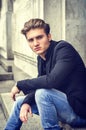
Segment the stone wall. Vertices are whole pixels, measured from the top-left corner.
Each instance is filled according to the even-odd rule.
[[[22,29],[25,22],[31,18],[41,18],[43,19],[50,24],[51,28],[52,39],[57,40],[64,39],[70,42],[71,42],[71,44],[75,46],[75,47],[82,57],[85,63],[86,63],[86,45],[85,41],[86,29],[85,31],[86,23],[86,1],[84,0],[71,0],[73,1],[67,0],[53,0],[55,1],[49,0],[2,0],[2,7],[0,7],[0,15],[1,13],[0,22],[0,28],[2,33],[0,35],[0,54],[5,57],[5,58],[10,59],[14,57],[14,63],[15,67],[18,67],[22,71],[28,74],[32,77],[38,76],[37,75],[37,69],[36,56],[31,50],[28,46],[27,42],[25,38],[21,33],[21,29]],[[13,55],[12,53],[13,51]]]
[[[57,0],[53,1],[49,0],[34,0],[18,1],[16,0],[14,3],[14,8],[12,20],[13,24],[12,25],[12,40],[13,46],[14,58],[14,62],[16,66],[28,74],[34,77],[35,76],[37,75],[36,56],[31,50],[28,46],[27,42],[25,38],[20,32],[25,22],[31,18],[36,18],[36,17],[44,19],[46,22],[50,23],[52,36],[55,40],[60,40],[61,38],[64,39],[64,31],[61,31],[65,29],[64,23],[62,19],[64,19],[63,15],[64,11],[65,10],[61,7],[65,7],[63,6],[63,2],[65,6],[65,1],[63,0]],[[58,13],[55,13],[56,12]]]
[[[63,0],[53,0],[55,1],[47,0],[27,0],[25,1],[15,1],[14,4],[13,22],[13,45],[14,57],[15,61],[14,61],[16,66],[22,69],[24,68],[24,71],[29,74],[35,76],[37,74],[36,65],[36,56],[30,49],[27,44],[26,40],[24,36],[22,36],[20,32],[23,26],[24,22],[25,22],[31,18],[33,18],[38,17],[43,19],[47,22],[50,23],[51,28],[52,38],[54,38],[56,40],[64,39],[64,27],[65,29],[64,22],[65,20],[63,16],[65,8],[63,8],[63,2],[65,6],[65,1]],[[33,72],[34,70],[34,74]],[[21,64],[18,64],[19,63]]]
[[[25,37],[21,34],[21,30],[23,27],[25,22],[29,20],[29,19],[33,17],[33,2],[32,0],[20,1],[18,1],[18,0],[14,2],[14,8],[12,23],[13,21],[12,28],[13,28],[12,31],[12,39],[13,47],[14,57],[14,61],[15,65],[26,73],[32,76],[32,75],[35,76],[37,75],[36,64],[36,56],[31,50],[28,46],[28,44]]]
[[[51,27],[51,31],[52,37],[54,40],[58,40],[65,39],[65,0],[53,0],[55,1],[49,0],[44,0],[44,19],[49,23]]]
[[[86,0],[66,0],[66,34],[65,32],[66,36],[66,40],[67,40],[73,44],[74,46],[80,54],[82,57],[86,65]]]

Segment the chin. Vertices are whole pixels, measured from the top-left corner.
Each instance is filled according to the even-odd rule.
[[[38,55],[42,55],[44,53],[42,52],[34,52]]]

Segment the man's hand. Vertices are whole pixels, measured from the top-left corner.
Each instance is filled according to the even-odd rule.
[[[11,97],[15,102],[16,99],[15,98],[16,94],[20,93],[20,91],[17,87],[16,85],[14,86],[13,87],[10,93]]]
[[[30,105],[27,104],[23,104],[20,111],[20,120],[25,123],[27,122],[28,118],[28,112],[32,118],[32,116],[33,116]]]

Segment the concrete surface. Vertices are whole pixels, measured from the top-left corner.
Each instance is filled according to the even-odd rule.
[[[4,70],[2,66],[0,64],[0,81],[9,80],[13,80],[13,73],[12,72],[8,72]]]

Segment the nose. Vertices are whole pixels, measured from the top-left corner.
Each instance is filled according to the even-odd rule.
[[[34,46],[38,46],[39,43],[38,43],[37,39],[34,39],[34,44],[33,42]]]

